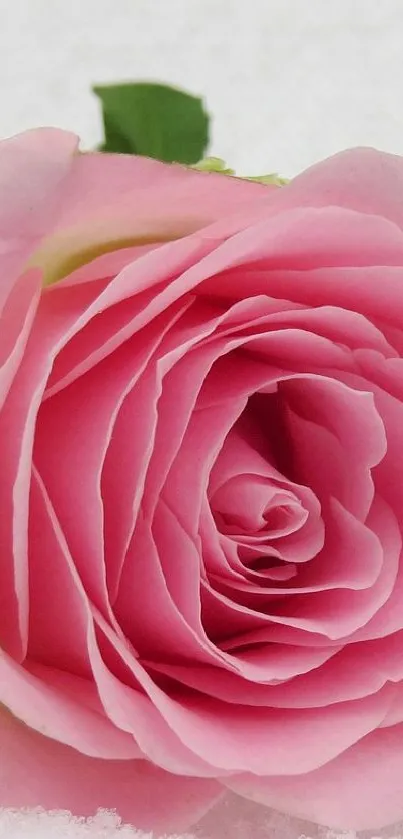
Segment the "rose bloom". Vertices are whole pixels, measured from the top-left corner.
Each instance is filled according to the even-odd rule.
[[[340,828],[379,827],[403,817],[403,159],[367,149],[345,152],[310,169],[281,189],[130,156],[79,153],[74,135],[45,128],[0,143],[0,702],[0,805],[65,808],[86,816],[105,806],[142,829],[182,830],[195,823],[226,790],[297,816]]]

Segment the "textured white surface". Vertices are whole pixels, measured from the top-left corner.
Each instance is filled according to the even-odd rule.
[[[5,136],[36,125],[53,125],[77,131],[88,149],[101,139],[101,122],[96,99],[90,94],[90,84],[140,78],[171,82],[204,96],[213,119],[211,152],[225,159],[241,173],[279,172],[291,176],[318,159],[347,146],[366,144],[403,154],[402,48],[403,0],[11,0],[0,0],[0,135]],[[113,837],[129,839],[139,834],[118,827],[116,822],[76,823],[63,816],[1,814],[0,837],[10,839],[64,837]],[[241,839],[294,839],[303,832],[300,824],[272,815],[265,829],[253,828],[250,809],[244,807],[235,826],[228,816],[222,822],[222,838]]]
[[[69,813],[63,812],[50,814],[42,811],[24,813],[10,810],[4,811],[0,820],[0,839],[154,839],[151,835],[138,832],[128,826],[122,826],[119,819],[110,814],[101,812],[92,819],[85,820],[74,818]],[[178,837],[175,839],[191,839],[191,837]]]
[[[165,80],[204,95],[214,119],[212,152],[230,161],[242,173],[276,170],[291,176],[314,161],[346,146],[365,144],[403,153],[403,108],[401,79],[403,75],[403,0],[11,0],[0,0],[0,135],[10,134],[38,124],[52,124],[78,131],[87,147],[100,140],[101,126],[97,102],[90,92],[91,83],[137,78]]]

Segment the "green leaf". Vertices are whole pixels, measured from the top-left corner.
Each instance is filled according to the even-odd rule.
[[[267,175],[257,176],[237,176],[235,170],[227,166],[226,162],[220,158],[214,157],[206,157],[194,164],[191,168],[201,171],[217,173],[230,176],[234,176],[240,179],[261,183],[265,185],[284,186],[288,184],[290,180],[281,176],[276,173],[272,173]]]
[[[271,173],[271,174],[259,176],[253,176],[245,177],[246,180],[252,181],[268,185],[282,186],[286,186],[290,183],[290,179],[286,178],[275,173]]]
[[[93,87],[94,92],[101,100],[104,122],[105,140],[101,151],[131,153],[152,157],[166,162],[195,163],[203,157],[208,141],[208,118],[201,99],[178,89],[160,84],[142,82]]]
[[[214,172],[227,175],[235,175],[235,170],[228,167],[225,161],[220,158],[214,157],[205,157],[192,166],[195,170],[210,172]]]

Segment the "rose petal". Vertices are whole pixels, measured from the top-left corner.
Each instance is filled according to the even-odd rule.
[[[49,737],[61,744],[78,749],[83,755],[98,758],[130,760],[143,756],[133,738],[116,728],[105,715],[98,697],[92,695],[90,683],[76,677],[71,679],[70,689],[66,690],[62,680],[60,685],[57,672],[34,666],[31,671],[17,664],[3,652],[0,659],[1,687],[0,698],[3,706],[0,717],[4,714],[4,706],[18,719],[21,725]],[[2,793],[0,785],[0,802]]]
[[[55,573],[60,575],[59,586],[65,589],[70,602],[75,602],[74,614],[86,623],[86,637],[85,641],[92,672],[102,705],[90,703],[84,691],[83,721],[88,727],[91,722],[91,713],[95,710],[95,736],[103,723],[97,719],[99,714],[106,717],[105,725],[106,735],[101,744],[95,747],[91,731],[86,731],[86,742],[90,744],[87,748],[108,750],[110,757],[137,755],[142,743],[153,761],[174,771],[174,764],[180,765],[183,774],[211,777],[216,771],[187,749],[176,736],[141,689],[141,685],[153,684],[136,658],[133,648],[119,633],[119,637],[95,610],[98,633],[94,631],[92,613],[56,517],[42,483],[37,482],[46,503],[47,527],[44,533],[51,549],[53,542]],[[62,680],[62,684],[56,671],[45,677],[43,686],[36,678],[43,676],[43,670],[34,662],[30,666],[28,681],[34,679],[40,693],[40,703],[45,702],[49,693],[45,684],[50,683],[52,703],[52,711],[46,714],[41,703],[37,714],[36,706],[24,701],[24,693],[18,698],[13,690],[7,698],[11,708],[16,707],[26,723],[33,727],[40,726],[42,731],[46,719],[46,734],[78,747],[81,739],[77,737],[81,724],[80,709],[73,706],[71,714],[66,717],[65,710],[72,698],[83,693],[78,682],[76,693]],[[115,651],[119,653],[118,662],[119,677],[114,676],[115,662],[112,655]],[[127,686],[128,668],[127,664],[131,665],[132,687]],[[103,659],[104,655],[109,659],[106,665]]]
[[[9,552],[9,558],[2,565],[16,577],[3,587],[7,607],[2,612],[2,645],[17,658],[22,659],[26,649],[28,612],[27,603],[27,546],[26,542],[29,490],[32,450],[36,418],[53,360],[61,346],[85,319],[83,312],[93,296],[93,289],[85,286],[78,286],[67,295],[52,296],[42,294],[23,357],[0,414],[0,442],[3,467],[3,491],[7,497],[7,504],[13,503],[13,510],[1,517],[2,539],[4,550]]]
[[[306,483],[321,497],[319,486],[331,488],[331,494],[336,497],[355,515],[364,520],[372,501],[374,493],[370,470],[382,461],[388,448],[384,424],[372,393],[354,389],[335,379],[328,377],[311,376],[292,380],[284,384],[281,389],[286,405],[287,429],[295,446],[294,463],[297,470],[301,469]],[[319,464],[324,456],[327,470],[320,469]],[[348,477],[343,472],[348,461]],[[341,465],[341,470],[337,468],[337,454]]]
[[[0,212],[0,260],[2,279],[0,294],[0,305],[7,296],[17,276],[23,269],[40,241],[52,224],[55,210],[60,203],[60,197],[65,187],[66,178],[72,166],[77,148],[77,138],[72,134],[54,129],[41,129],[26,132],[0,142],[0,189],[2,197]]]
[[[64,536],[58,523],[42,480],[34,468],[32,476],[30,494],[29,537],[29,591],[30,599],[28,645],[27,653],[30,661],[41,662],[51,668],[56,668],[87,679],[92,677],[89,661],[87,637],[88,631],[88,615],[86,609],[86,597],[76,569],[72,570],[67,559],[68,549]]]
[[[186,544],[187,558],[186,565],[181,569],[176,588],[182,587],[182,600],[185,593],[187,601],[185,615],[180,611],[174,597],[175,589],[175,581],[172,574],[166,579],[149,523],[139,514],[135,532],[122,573],[118,595],[116,599],[114,609],[120,624],[142,656],[163,659],[176,659],[179,655],[186,660],[210,661],[212,653],[212,647],[205,634],[200,621],[199,592],[199,558],[196,548],[188,539]],[[175,557],[175,553],[178,549],[178,536],[176,531],[174,537],[171,556]],[[138,597],[139,580],[141,580],[142,596]],[[178,565],[182,559],[182,552],[178,557]]]
[[[238,673],[220,668],[208,666],[193,667],[189,664],[175,664],[151,661],[147,663],[153,671],[163,673],[176,679],[178,683],[187,685],[201,692],[233,704],[271,706],[271,697],[273,693],[273,707],[289,707],[281,703],[283,692],[279,690],[273,692],[273,687],[279,682],[291,680],[290,684],[294,685],[294,677],[300,677],[306,673],[321,671],[324,662],[336,655],[338,648],[320,648],[294,647],[290,645],[273,645],[261,643],[261,656],[260,681],[255,667],[255,681],[247,680],[247,668],[243,669],[242,638],[234,638],[220,646],[238,658]],[[310,707],[309,701],[301,705],[301,707]],[[245,640],[245,647],[249,639],[253,643],[252,633],[250,638]],[[280,700],[275,700],[279,694]],[[300,707],[296,704],[291,707]]]
[[[266,203],[269,190],[261,185],[238,179],[223,178],[218,174],[197,172],[187,167],[163,164],[152,159],[130,155],[79,154],[74,160],[53,227],[52,237],[45,241],[36,256],[36,262],[46,266],[47,281],[52,282],[67,275],[72,268],[90,260],[101,248],[103,252],[123,247],[173,240],[210,225],[231,207],[233,215]],[[169,214],[163,209],[169,204]],[[198,198],[194,202],[194,190]]]
[[[7,712],[0,711],[1,744],[0,781],[0,802],[2,807],[25,808],[37,808],[38,804],[48,810],[67,810],[78,816],[93,816],[99,808],[116,810],[124,821],[146,831],[153,830],[157,833],[181,832],[200,819],[221,794],[221,787],[213,780],[181,777],[165,772],[143,760],[106,760],[86,756],[71,748],[41,735],[17,720]]]
[[[388,274],[388,267],[401,266],[403,259],[403,234],[398,227],[385,219],[331,206],[320,209],[307,208],[301,209],[295,208],[271,217],[267,215],[224,241],[215,251],[189,270],[184,278],[188,284],[191,275],[193,285],[199,284],[200,293],[223,299],[235,300],[244,297],[246,286],[250,297],[263,294],[301,304],[342,306],[356,310],[357,286],[348,285],[349,269],[361,267],[361,271],[355,273],[359,286],[363,285],[366,274],[362,267],[383,265],[386,279],[391,276],[391,285],[396,288],[396,272]],[[390,313],[390,300],[385,289],[380,293],[371,282],[363,300],[372,300],[378,317],[382,311],[382,303],[387,301]],[[337,295],[333,277],[337,268],[343,268],[341,287]],[[330,279],[319,288],[319,277],[324,278],[329,270]],[[335,292],[330,297],[329,289]],[[346,305],[349,299],[353,305]]]
[[[254,775],[237,775],[226,779],[225,784],[231,789],[253,800],[296,816],[338,829],[354,830],[383,828],[402,819],[403,815],[402,783],[403,769],[403,753],[400,747],[403,735],[403,724],[373,731],[329,763],[310,773],[299,776],[258,778]]]
[[[380,152],[372,148],[362,147],[341,152],[309,168],[292,180],[284,194],[276,194],[276,202],[280,207],[291,206],[325,207],[332,205],[350,208],[361,213],[383,216],[403,228],[403,214],[401,200],[403,185],[403,164],[401,156]]]
[[[239,643],[260,643],[273,683],[257,683],[249,682],[233,673],[212,667],[194,668],[168,664],[153,664],[153,668],[213,697],[235,704],[256,705],[277,708],[309,708],[322,707],[332,703],[361,698],[377,691],[388,681],[400,683],[403,673],[403,665],[401,653],[402,633],[396,633],[383,639],[337,647],[310,648],[268,643],[264,646],[264,631],[239,639]],[[225,643],[224,648],[229,648],[238,641],[235,637],[232,642]],[[266,640],[270,642],[270,635],[266,630]]]
[[[151,706],[138,695],[136,704],[128,704],[128,714],[138,722],[145,713],[143,724],[135,735],[140,746],[148,755],[153,748],[153,760],[156,760],[155,747],[161,752],[168,738],[161,737],[151,745],[149,728],[152,712],[158,711],[185,748],[196,758],[208,765],[214,753],[214,766],[224,772],[238,772],[245,768],[257,774],[277,773],[286,774],[293,772],[304,773],[330,760],[374,729],[385,716],[395,696],[395,685],[387,685],[375,694],[357,702],[347,702],[321,709],[293,710],[232,706],[205,697],[181,696],[174,698],[163,692],[151,679],[138,661],[122,646],[122,642],[99,614],[96,618],[105,636],[121,655],[129,669],[137,678],[152,702]],[[171,761],[173,766],[178,767],[179,750],[172,741]],[[116,702],[109,706],[109,715],[119,714],[123,707]],[[102,682],[98,681],[101,698],[104,691]],[[105,685],[106,693],[110,697],[111,685]],[[114,690],[122,691],[123,685],[119,684]],[[163,767],[168,767],[166,752]],[[102,676],[98,672],[97,681]],[[181,771],[185,771],[186,762]]]
[[[2,457],[2,482],[0,488],[0,505],[3,513],[0,519],[0,538],[3,554],[7,559],[0,564],[0,634],[2,646],[20,656],[26,644],[28,598],[26,568],[25,546],[20,543],[13,544],[13,526],[9,526],[15,517],[17,526],[19,512],[13,502],[12,489],[18,468],[15,458],[19,456],[11,445],[6,445]],[[2,314],[8,327],[2,330],[0,341],[0,406],[4,405],[14,378],[21,363],[37,307],[39,292],[38,284],[39,278],[36,272],[31,272],[15,284],[5,304]],[[15,419],[6,419],[2,426],[3,439],[9,435]]]

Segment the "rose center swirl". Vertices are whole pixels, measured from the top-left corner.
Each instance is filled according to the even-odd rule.
[[[377,544],[368,545],[369,533],[366,522],[374,497],[372,470],[382,444],[382,429],[376,412],[368,401],[368,395],[350,388],[331,378],[307,374],[279,380],[277,385],[251,394],[241,415],[228,432],[211,469],[207,495],[210,512],[217,532],[215,550],[207,550],[204,558],[207,574],[212,586],[243,605],[261,610],[265,596],[271,604],[292,593],[300,598],[316,591],[341,588],[361,589],[372,585],[380,569]]]
[[[310,516],[315,510],[318,528],[322,531],[319,513],[320,507],[307,487],[292,481],[292,441],[288,434],[285,412],[287,407],[278,391],[274,394],[253,394],[245,410],[228,434],[211,473],[209,489],[209,502],[224,553],[237,560],[238,569],[243,569],[246,578],[256,583],[272,585],[273,581],[285,582],[295,577],[298,570],[292,554],[304,536],[304,528]],[[318,541],[314,546],[314,551],[320,546]]]

